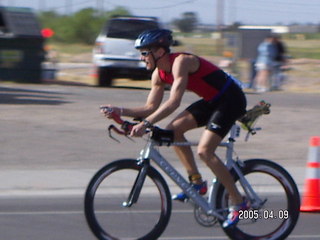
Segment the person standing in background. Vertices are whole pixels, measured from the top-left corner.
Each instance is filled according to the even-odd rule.
[[[270,36],[266,37],[263,42],[259,44],[258,49],[257,47],[258,55],[256,61],[256,65],[255,65],[257,73],[255,79],[255,85],[254,87],[258,93],[259,91],[260,93],[269,91],[271,86],[270,85],[271,77],[273,73],[276,55],[277,55],[277,51],[275,43],[275,39],[274,37],[270,35]]]
[[[281,40],[281,37],[278,35],[274,35],[274,44],[276,49],[276,53],[274,61],[274,68],[271,85],[271,89],[274,90],[280,90],[282,85],[283,85],[285,76],[284,75],[282,72],[282,69],[283,67],[286,63],[286,48],[284,44]]]

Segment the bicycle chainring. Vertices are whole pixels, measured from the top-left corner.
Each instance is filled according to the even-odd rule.
[[[197,206],[195,206],[194,209],[194,216],[198,224],[205,227],[211,227],[215,225],[218,221],[219,220],[215,217],[204,212],[202,208]]]

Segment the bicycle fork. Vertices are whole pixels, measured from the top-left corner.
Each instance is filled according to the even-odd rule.
[[[142,164],[142,167],[139,172],[136,178],[130,193],[128,197],[127,201],[123,202],[122,206],[123,205],[125,207],[130,207],[137,202],[138,199],[146,177],[148,169],[150,165],[150,161],[148,159],[143,161],[141,161],[136,164]]]

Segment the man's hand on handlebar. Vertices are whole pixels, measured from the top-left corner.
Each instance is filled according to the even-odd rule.
[[[104,114],[107,118],[112,118],[110,119],[114,118],[114,114],[115,115],[121,116],[122,114],[122,110],[123,112],[122,108],[117,107],[109,105],[103,105],[105,106],[100,106],[100,112]]]
[[[137,123],[134,123],[123,120],[114,109],[111,105],[106,106],[101,106],[100,108],[102,113],[109,118],[113,119],[116,122],[121,126],[121,130],[112,124],[108,127],[109,137],[113,139],[118,142],[120,142],[112,136],[112,132],[116,132],[118,134],[123,135],[131,139],[130,137],[142,137],[146,133],[151,131],[151,138],[157,142],[160,146],[164,144],[168,146],[174,142],[174,132],[171,130],[167,130],[161,129],[152,125],[148,120],[144,119],[133,119],[141,122]]]
[[[133,126],[133,127],[130,134],[131,137],[142,137],[146,132],[146,125],[145,127],[144,122],[141,122],[137,124]]]
[[[146,132],[147,125],[146,127],[144,123],[145,122],[135,123],[131,123],[127,121],[124,121],[121,117],[122,112],[122,108],[114,107],[110,105],[105,105],[107,106],[101,106],[100,108],[100,112],[104,114],[107,118],[112,119],[121,126],[122,131],[117,128],[113,125],[109,125],[109,133],[111,129],[112,130],[115,130],[118,134],[122,134],[127,136],[129,135],[132,137],[142,137]]]

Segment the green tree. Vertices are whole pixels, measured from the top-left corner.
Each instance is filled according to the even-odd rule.
[[[93,44],[95,39],[99,33],[105,23],[112,17],[116,15],[131,15],[129,11],[122,7],[118,7],[114,9],[114,10],[102,13],[92,8],[83,9],[79,11],[72,15],[61,15],[53,11],[42,12],[38,15],[43,28],[51,28],[55,33],[53,37],[52,36],[52,41],[65,42],[76,42],[88,44]]]
[[[97,16],[96,12],[97,11],[91,8],[87,8],[78,12],[73,16],[71,25],[72,25],[73,30],[73,34],[72,38],[74,38],[74,40],[79,40],[84,43],[89,44],[93,43],[99,31],[102,24],[102,17]]]
[[[126,8],[122,7],[117,7],[113,10],[105,13],[105,17],[108,19],[109,19],[113,17],[120,16],[132,16],[132,15]]]
[[[175,19],[173,22],[174,25],[182,32],[187,32],[185,33],[191,32],[193,31],[198,23],[198,21],[196,13],[192,12],[187,12],[183,13],[181,18],[179,19]]]

